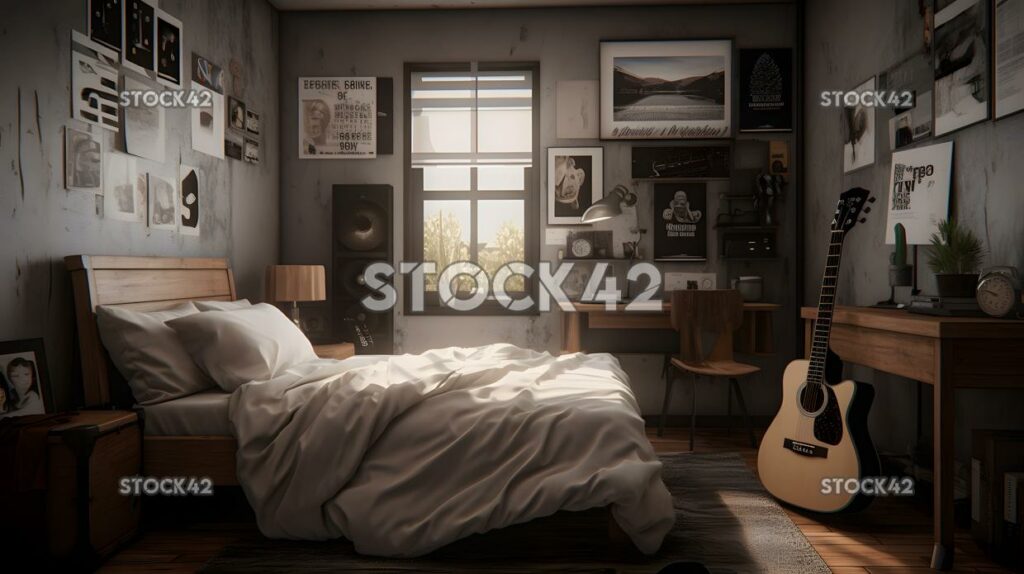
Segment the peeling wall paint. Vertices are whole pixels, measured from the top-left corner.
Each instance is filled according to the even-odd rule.
[[[808,130],[806,144],[808,169],[805,202],[805,304],[815,304],[824,259],[828,226],[839,192],[858,185],[876,193],[884,207],[891,166],[887,126],[878,115],[875,165],[845,176],[842,172],[842,134],[840,110],[817,106],[821,90],[847,90],[910,56],[921,47],[923,24],[915,2],[821,0],[807,3],[807,46],[817,46],[806,54],[806,125],[823,127]],[[1014,265],[1024,270],[1024,123],[1024,113],[997,121],[987,121],[936,139],[930,143],[954,141],[952,215],[979,235],[986,243],[985,265]],[[880,207],[847,239],[840,279],[839,302],[849,305],[869,305],[888,297],[888,255],[893,247],[884,244],[886,211]],[[887,451],[905,453],[916,443],[914,418],[917,387],[914,382],[856,367],[847,370],[847,374],[875,384],[876,396],[870,421],[875,441]],[[1020,428],[1024,393],[1006,391],[978,393],[959,390],[956,403],[958,453],[964,454],[969,447],[970,428]],[[926,264],[926,250],[922,249],[917,276],[925,293],[935,293],[934,276]],[[931,435],[931,387],[924,386],[924,441]],[[897,298],[906,302],[909,288],[897,288]]]
[[[555,85],[558,80],[598,79],[598,47],[601,39],[670,39],[731,37],[738,47],[792,46],[795,32],[795,13],[791,5],[759,5],[516,10],[313,13],[289,12],[281,14],[281,38],[282,260],[288,263],[318,263],[330,266],[331,186],[337,183],[387,183],[395,188],[396,221],[403,222],[403,146],[395,145],[395,154],[371,160],[299,160],[294,151],[297,147],[296,79],[303,76],[360,75],[393,77],[395,88],[395,142],[401,142],[403,131],[404,62],[485,61],[540,61],[540,101],[541,185],[543,190],[547,146],[604,146],[606,188],[630,181],[630,142],[555,139]],[[532,317],[407,317],[396,314],[395,339],[401,351],[419,352],[432,347],[503,342],[555,352],[561,348],[561,312],[555,311]],[[622,357],[644,412],[660,412],[663,388],[660,356]],[[778,386],[752,381],[744,386],[752,413],[773,414],[778,404]],[[703,414],[725,414],[725,391],[721,384],[706,382],[699,388],[698,407]],[[787,311],[778,312],[776,332],[780,353],[795,352],[797,340],[790,318],[795,311],[795,295]],[[709,263],[672,264],[668,271],[717,272],[723,285],[728,273],[717,261],[714,231],[709,234]],[[591,225],[590,229],[613,229],[617,251],[629,237],[630,216]],[[650,184],[639,185],[642,226],[651,229],[654,218]],[[689,384],[680,384],[674,392],[673,412],[689,412]],[[761,360],[767,370],[764,381],[770,381],[785,361],[780,358]],[[708,188],[709,205],[713,211],[717,192],[727,190],[728,183],[712,182]],[[541,244],[541,260],[555,261],[559,247]],[[764,273],[760,268],[737,266],[729,270],[729,275]],[[401,259],[404,230],[397,224],[395,255]],[[541,243],[546,225],[546,198],[540,200]],[[652,234],[647,233],[641,247],[646,254],[652,253]],[[794,250],[797,239],[790,234],[782,240]],[[779,298],[789,290],[781,284],[776,287]],[[793,201],[779,207],[794,213]]]
[[[263,114],[263,163],[255,166],[231,160],[219,160],[191,150],[188,110],[166,110],[168,162],[162,165],[139,158],[139,164],[148,170],[177,174],[177,160],[200,167],[205,177],[202,236],[196,238],[97,217],[94,195],[63,190],[63,130],[66,125],[102,134],[106,151],[123,151],[120,135],[70,120],[70,30],[87,31],[85,0],[64,0],[51,2],[5,2],[0,39],[4,81],[0,93],[0,195],[0,283],[5,289],[0,304],[0,340],[44,337],[57,408],[76,406],[73,369],[74,322],[70,282],[62,261],[65,255],[87,254],[230,257],[240,296],[261,297],[264,265],[277,262],[279,245],[278,92],[278,13],[265,1],[232,0],[221,2],[163,0],[160,7],[183,21],[184,76],[190,75],[190,55],[193,50],[226,68],[233,59],[238,61],[245,85],[238,85],[251,107]]]

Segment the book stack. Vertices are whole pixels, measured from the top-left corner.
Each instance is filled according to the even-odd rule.
[[[915,296],[908,306],[910,312],[923,314],[943,316],[961,316],[965,317],[984,316],[975,297],[943,297],[922,295],[924,296]]]

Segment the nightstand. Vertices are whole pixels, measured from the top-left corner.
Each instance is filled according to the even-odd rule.
[[[355,348],[353,343],[344,343],[322,344],[314,345],[314,350],[319,357],[323,358],[341,360],[351,357],[355,355]]]

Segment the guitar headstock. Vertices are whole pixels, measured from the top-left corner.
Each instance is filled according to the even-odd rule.
[[[875,198],[871,196],[868,190],[857,187],[848,190],[841,194],[831,225],[832,232],[840,231],[849,232],[858,222],[863,223],[867,219],[861,216],[870,212],[872,208],[866,204],[875,203]]]

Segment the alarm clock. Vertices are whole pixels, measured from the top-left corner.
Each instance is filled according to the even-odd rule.
[[[607,258],[612,256],[611,244],[612,240],[612,231],[579,231],[568,233],[566,249],[568,258],[577,259],[584,259]]]
[[[573,258],[591,258],[594,254],[594,246],[592,238],[585,236],[576,236],[578,237],[573,237],[569,243],[569,252]]]
[[[1019,315],[1024,309],[1021,301],[1022,297],[1022,286],[1016,269],[1012,267],[993,267],[982,273],[977,287],[976,298],[980,309],[987,314],[994,317],[1013,317]]]

